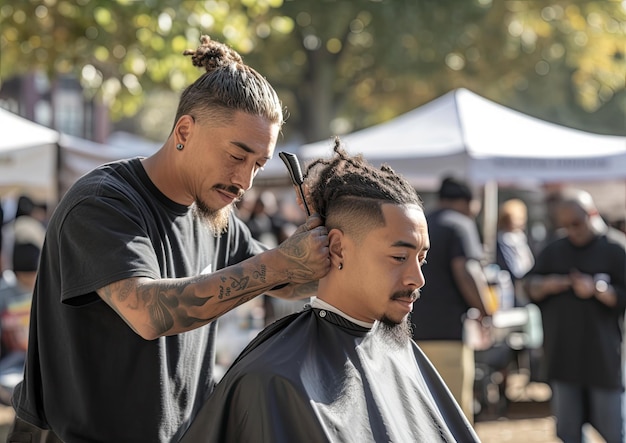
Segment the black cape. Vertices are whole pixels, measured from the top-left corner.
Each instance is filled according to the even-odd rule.
[[[381,333],[377,325],[371,330],[357,325],[334,313],[307,306],[303,311],[286,317],[267,327],[247,346],[229,369],[195,419],[181,442],[266,442],[270,443],[317,442],[479,442],[478,438],[438,374],[417,345],[411,339],[402,344]]]

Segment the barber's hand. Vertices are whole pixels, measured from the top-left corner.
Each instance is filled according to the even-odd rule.
[[[570,273],[570,277],[572,282],[572,288],[577,297],[584,299],[590,298],[594,296],[595,290],[595,283],[593,277],[590,275],[582,273],[574,268]]]
[[[330,269],[329,242],[327,229],[323,226],[321,217],[317,214],[312,214],[291,236],[279,245],[277,249],[287,260],[286,269],[291,283],[305,283],[318,280],[326,275]]]

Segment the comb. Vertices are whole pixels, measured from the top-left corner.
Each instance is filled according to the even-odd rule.
[[[295,154],[283,151],[279,153],[279,156],[285,164],[287,168],[292,181],[294,185],[298,187],[300,194],[302,200],[307,214],[309,216],[311,215],[310,211],[306,202],[302,186],[303,182],[303,176],[299,161]]]

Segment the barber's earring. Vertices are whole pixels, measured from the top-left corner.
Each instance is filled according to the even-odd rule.
[[[338,265],[338,269],[341,270],[343,269],[343,263],[341,263]]]
[[[176,145],[176,149],[180,151],[183,150],[184,146],[183,144],[179,143],[177,144]]]

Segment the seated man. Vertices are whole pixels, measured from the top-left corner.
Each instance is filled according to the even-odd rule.
[[[302,311],[279,320],[262,331],[247,347],[229,369],[183,438],[181,442],[319,442],[330,441],[379,442],[475,442],[478,438],[434,368],[411,338],[408,316],[425,280],[421,271],[429,246],[428,231],[420,199],[411,185],[384,165],[379,171],[359,157],[349,157],[336,142],[334,158],[314,162],[306,171],[305,182],[309,190],[308,201],[325,219],[329,233],[331,270],[319,283],[318,296]]]

